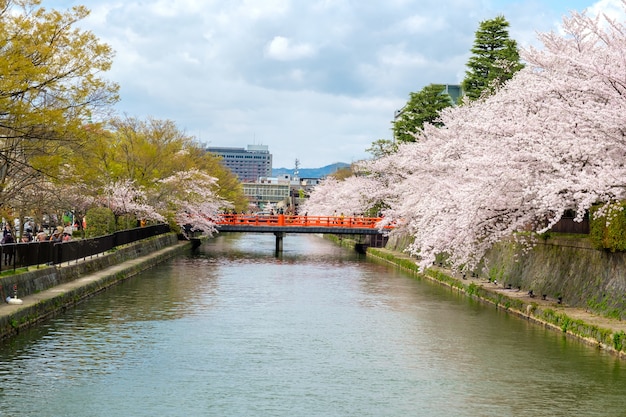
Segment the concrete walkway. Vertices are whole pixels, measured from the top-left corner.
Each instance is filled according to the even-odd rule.
[[[527,303],[535,303],[544,308],[550,308],[558,313],[564,313],[569,317],[576,320],[580,320],[586,323],[606,329],[611,329],[613,333],[621,331],[626,332],[626,322],[621,320],[604,317],[583,308],[569,306],[565,304],[559,304],[557,300],[548,298],[544,301],[540,295],[529,296],[528,292],[515,289],[506,289],[498,285],[483,279],[470,278],[470,283],[472,279],[478,284],[496,293],[499,293],[510,298],[520,299]]]

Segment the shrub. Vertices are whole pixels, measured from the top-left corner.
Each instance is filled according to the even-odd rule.
[[[85,230],[86,237],[95,237],[110,234],[115,232],[115,217],[113,213],[109,208],[101,207],[94,207],[96,208],[89,209],[86,214],[86,218],[87,226]]]
[[[119,230],[125,230],[135,228],[137,227],[137,218],[135,215],[125,214],[126,215],[122,215],[118,216],[116,229]]]
[[[618,351],[622,351],[624,347],[624,342],[626,339],[626,334],[624,331],[620,331],[613,334],[613,344],[614,348]]]
[[[626,206],[626,201],[606,206],[595,206],[590,209],[590,238],[592,243],[595,248],[609,250],[613,252],[618,251],[626,251],[626,212],[624,209]]]

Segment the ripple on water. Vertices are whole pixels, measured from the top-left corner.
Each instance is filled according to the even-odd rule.
[[[6,415],[35,416],[85,415],[180,416],[445,416],[618,415],[626,404],[621,391],[626,378],[619,362],[557,335],[467,300],[446,289],[410,278],[394,269],[361,260],[358,255],[311,236],[286,236],[284,243],[287,250],[282,257],[273,256],[274,236],[222,237],[202,247],[197,253],[171,260],[92,299],[0,346],[0,408]]]

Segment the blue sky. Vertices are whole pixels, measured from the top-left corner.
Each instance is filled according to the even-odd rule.
[[[503,14],[510,24],[510,35],[520,46],[537,45],[535,33],[557,30],[562,18],[572,10],[621,10],[621,0],[582,1],[548,0],[241,0],[42,0],[45,8],[66,9],[76,4],[84,4],[93,12],[80,26],[90,30],[116,51],[114,66],[106,76],[121,85],[121,100],[116,106],[117,113],[140,118],[152,117],[173,120],[183,131],[209,146],[245,147],[249,144],[267,144],[274,157],[274,167],[292,168],[297,158],[303,168],[319,167],[336,162],[351,162],[370,157],[365,150],[376,139],[391,139],[391,122],[394,112],[405,104],[411,92],[418,91],[430,83],[460,83],[479,22]]]

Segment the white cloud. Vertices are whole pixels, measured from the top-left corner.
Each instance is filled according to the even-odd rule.
[[[601,0],[588,8],[587,13],[592,16],[605,15],[611,19],[618,19],[623,21],[626,15],[624,10],[624,6],[621,0]]]
[[[215,146],[245,146],[256,141],[270,146],[276,166],[291,166],[297,157],[304,167],[316,167],[339,161],[349,162],[368,156],[365,151],[375,139],[391,138],[391,121],[394,111],[404,105],[410,94],[431,83],[453,83],[461,81],[479,22],[503,14],[511,24],[509,34],[523,46],[536,41],[535,31],[553,30],[572,6],[611,9],[620,1],[573,0],[569,1],[511,0],[380,0],[362,1],[338,0],[152,0],[43,0],[44,7],[66,9],[76,4],[86,4],[92,11],[91,17],[80,24],[117,50],[114,65],[107,77],[120,83],[122,100],[116,107],[118,111],[140,118],[150,116],[176,121],[180,128]]]
[[[314,48],[310,45],[305,43],[297,44],[292,43],[289,39],[281,36],[276,36],[268,43],[266,50],[266,55],[270,58],[282,61],[287,61],[300,59],[310,57],[314,55]]]
[[[436,17],[419,15],[413,15],[405,19],[399,23],[400,27],[409,34],[415,34],[429,32],[435,30],[439,31],[447,28],[448,26],[445,20],[444,16],[434,16]]]

